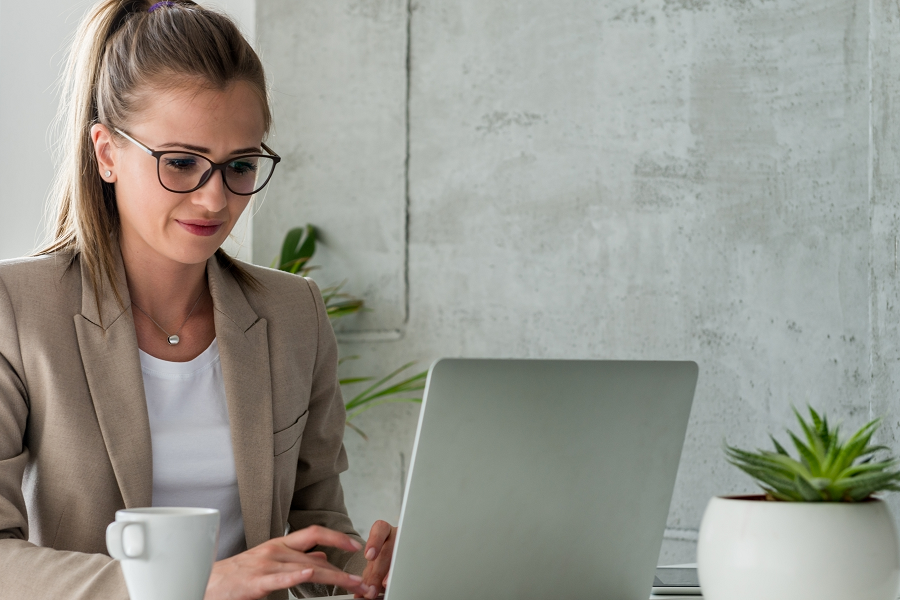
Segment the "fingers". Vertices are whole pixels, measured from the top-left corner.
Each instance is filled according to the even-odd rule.
[[[326,554],[320,551],[308,552],[303,551],[317,545],[341,546],[349,551],[359,551],[362,545],[343,534],[316,527],[281,538],[276,538],[230,558],[214,563],[205,595],[206,600],[252,600],[263,597],[272,592],[307,582],[340,586],[359,596],[373,597],[377,592],[372,586],[363,582],[361,577],[347,573],[328,563]]]
[[[290,550],[275,558],[281,562],[294,565],[301,564],[308,564],[311,566],[319,566],[323,568],[328,568],[340,570],[329,563],[325,554],[321,552],[307,553],[302,553]]]
[[[312,552],[305,552],[294,549],[287,545],[284,538],[276,538],[253,549],[253,554],[265,563],[285,569],[293,569],[298,564],[312,563],[313,566],[329,566],[326,553],[320,551]]]
[[[313,526],[293,532],[282,538],[284,544],[291,549],[305,552],[316,546],[328,546],[352,552],[356,552],[362,548],[361,544],[348,535],[318,526]]]
[[[368,556],[374,556],[374,560],[369,560],[363,574],[363,582],[373,588],[371,592],[364,597],[372,598],[386,589],[387,576],[390,569],[397,529],[383,522],[379,522],[374,526],[367,545],[377,549],[377,553],[367,553]],[[383,523],[387,528],[386,536],[383,527],[378,524]],[[373,542],[381,542],[380,546],[376,546]]]
[[[340,571],[329,569],[324,569],[317,567],[308,567],[292,574],[295,582],[284,587],[290,587],[303,583],[309,582],[327,585],[332,585],[344,588],[351,593],[368,597],[373,597],[372,593],[373,589],[362,581],[360,576],[353,575]]]
[[[381,550],[392,531],[391,525],[384,521],[378,520],[372,526],[365,550],[365,558],[369,561],[375,560],[381,552]]]

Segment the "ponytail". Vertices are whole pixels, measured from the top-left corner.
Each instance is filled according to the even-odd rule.
[[[127,128],[128,119],[139,110],[140,93],[150,86],[176,86],[195,81],[222,90],[235,81],[246,81],[261,99],[266,133],[270,129],[271,117],[264,73],[260,60],[233,22],[226,16],[187,0],[168,2],[149,11],[153,3],[146,0],[102,0],[93,7],[80,23],[69,53],[57,122],[61,141],[57,149],[59,168],[52,187],[50,201],[56,216],[51,240],[37,255],[63,252],[78,255],[90,278],[99,306],[102,280],[109,283],[120,306],[124,307],[116,274],[115,242],[120,226],[114,187],[101,179],[90,132],[92,125],[102,123],[110,129]],[[220,249],[215,253],[221,265],[227,266],[239,282],[254,289],[260,287],[256,279]],[[182,60],[187,53],[193,60]]]

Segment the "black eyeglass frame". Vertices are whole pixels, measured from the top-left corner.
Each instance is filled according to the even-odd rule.
[[[191,193],[200,188],[208,182],[216,171],[220,171],[224,185],[231,193],[241,196],[251,196],[262,190],[269,182],[277,165],[281,161],[281,157],[272,150],[265,144],[261,143],[263,150],[270,154],[244,154],[233,157],[224,163],[217,163],[205,156],[194,152],[177,150],[169,150],[163,151],[153,150],[119,128],[115,128],[115,131],[155,158],[157,163],[157,177],[162,187],[168,191],[175,193]],[[196,156],[202,158],[211,164],[211,168],[204,175],[198,185],[189,190],[174,190],[168,187],[163,183],[160,172],[160,158],[167,154],[175,154]],[[225,171],[228,165],[242,158],[252,158],[255,157],[273,159],[273,166],[265,181],[256,189],[249,193],[237,192],[229,186]]]

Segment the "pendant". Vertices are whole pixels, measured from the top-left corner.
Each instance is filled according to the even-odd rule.
[[[180,341],[180,339],[178,335],[173,334],[173,335],[168,336],[167,340],[170,345],[177,345]]]

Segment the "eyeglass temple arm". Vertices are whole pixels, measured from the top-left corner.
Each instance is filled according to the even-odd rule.
[[[127,139],[152,156],[154,155],[154,151],[149,148],[126,133],[118,128],[114,130]],[[262,143],[261,146],[264,150],[273,156],[280,159],[280,156],[271,149],[266,144]]]
[[[261,143],[261,148],[274,157],[280,159],[281,157],[264,143]]]
[[[120,129],[115,127],[115,131],[127,139],[152,156],[153,155],[153,151]]]

